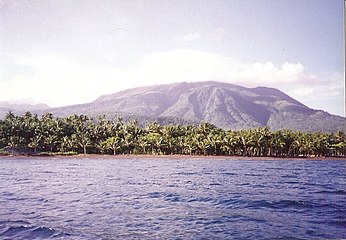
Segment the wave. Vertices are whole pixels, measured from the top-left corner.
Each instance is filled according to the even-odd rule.
[[[325,194],[340,195],[346,195],[346,191],[342,190],[329,191],[325,190],[323,191],[314,192],[317,194]]]
[[[244,200],[236,198],[232,198],[230,199],[222,199],[218,200],[216,205],[220,207],[224,207],[234,209],[239,208],[243,208],[245,207],[247,202]]]
[[[233,198],[229,199],[222,199],[218,200],[216,204],[217,206],[222,208],[237,209],[261,209],[265,208],[274,209],[297,208],[301,209],[304,208],[310,208],[315,206],[315,205],[309,202],[299,201],[290,200],[286,200],[276,201],[272,202],[264,200],[250,201],[243,199],[236,198]]]
[[[50,227],[31,225],[28,221],[18,220],[20,221],[0,221],[0,240],[14,240],[12,239],[20,240],[25,240],[30,239],[34,240],[39,239],[80,239],[89,240],[94,239],[96,240],[103,239],[97,236],[84,233],[79,233],[81,234],[67,232],[62,230],[58,230]]]
[[[223,172],[220,174],[227,176],[235,176],[238,174],[231,172]]]
[[[172,202],[181,202],[182,200],[180,195],[175,193],[165,192],[150,192],[152,193],[148,193],[147,196],[149,198],[161,198],[165,200],[165,201]]]
[[[330,224],[337,225],[335,226],[346,228],[346,220],[337,220],[335,221],[331,221]]]
[[[218,200],[216,204],[217,206],[222,208],[237,209],[265,209],[263,208],[272,209],[278,209],[276,210],[285,209],[309,209],[326,208],[337,209],[338,207],[337,205],[331,204],[321,204],[315,203],[308,201],[284,200],[276,201],[258,200],[254,201],[250,201],[243,199],[232,198],[230,199],[226,199]]]
[[[300,209],[305,208],[309,208],[314,207],[312,203],[310,202],[301,201],[289,200],[284,200],[271,202],[264,200],[260,200],[258,201],[254,201],[250,202],[247,206],[249,208],[256,208],[254,209],[263,208],[281,209],[290,208],[298,208]]]
[[[252,201],[248,203],[245,207],[255,209],[265,208],[278,209],[278,210],[283,209],[328,209],[332,210],[332,209],[340,211],[340,205],[335,204],[331,203],[325,204],[308,201],[284,200],[269,202],[271,201],[262,200],[258,200],[260,201]]]
[[[7,228],[4,232],[0,233],[0,237],[3,239],[19,239],[17,240],[24,239],[45,239],[55,237],[65,237],[70,236],[70,234],[62,232],[63,231],[57,231],[51,228],[38,226],[33,226],[21,225],[19,226],[11,226]]]

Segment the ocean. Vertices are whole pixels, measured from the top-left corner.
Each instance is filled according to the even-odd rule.
[[[346,238],[346,160],[256,160],[213,158],[143,158],[139,157],[110,159],[92,156],[84,158],[71,158],[0,157],[0,239],[167,239],[335,239]]]

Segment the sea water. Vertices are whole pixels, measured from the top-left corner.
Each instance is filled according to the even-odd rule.
[[[120,159],[74,158],[27,158],[1,157],[0,162],[0,239],[288,239],[335,239],[346,238],[346,196],[345,161],[341,160],[244,160],[196,158],[192,159],[143,158],[137,157]]]

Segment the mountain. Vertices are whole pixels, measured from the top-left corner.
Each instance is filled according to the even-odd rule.
[[[250,88],[221,82],[207,81],[209,82],[180,83],[133,88],[112,94],[102,96],[90,103],[49,109],[55,116],[66,116],[74,114],[84,114],[93,116],[106,115],[110,117],[120,116],[126,119],[135,118],[142,122],[155,120],[164,123],[191,123],[208,122],[225,129],[239,129],[263,126],[269,126],[272,130],[281,129],[288,129],[304,131],[315,131],[332,132],[345,129],[345,118],[333,115],[323,111],[311,109],[277,89],[264,87]]]
[[[45,104],[14,104],[6,102],[0,102],[0,118],[2,118],[10,111],[17,115],[20,115],[26,112],[27,111],[33,112],[40,111],[48,110],[49,108],[49,106]]]

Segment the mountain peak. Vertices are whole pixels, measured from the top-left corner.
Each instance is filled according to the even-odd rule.
[[[279,90],[274,88],[263,87],[247,88],[242,86],[216,81],[207,81],[203,82],[185,82],[139,87],[108,95],[102,96],[92,103],[91,105],[108,113],[114,112],[136,116],[148,116],[152,118],[178,118],[193,122],[209,122],[219,127],[227,129],[238,129],[262,126],[268,126],[275,129],[289,128],[293,130],[314,131],[322,130],[333,131],[343,129],[344,118],[330,115],[324,116],[321,112],[308,107]],[[333,120],[327,123],[326,119]]]
[[[272,130],[281,129],[286,129],[306,131],[321,131],[334,132],[345,128],[345,118],[331,115],[325,112],[312,109],[308,107],[279,90],[274,88],[263,87],[247,88],[242,86],[216,81],[206,81],[204,82],[182,82],[133,88],[112,94],[101,96],[93,102],[85,104],[49,109],[55,116],[63,116],[75,114],[85,114],[93,116],[106,115],[110,117],[120,116],[128,119],[135,118],[140,121],[155,120],[163,123],[173,121],[194,123],[203,122],[208,122],[225,129],[239,129],[263,126],[269,126]]]

